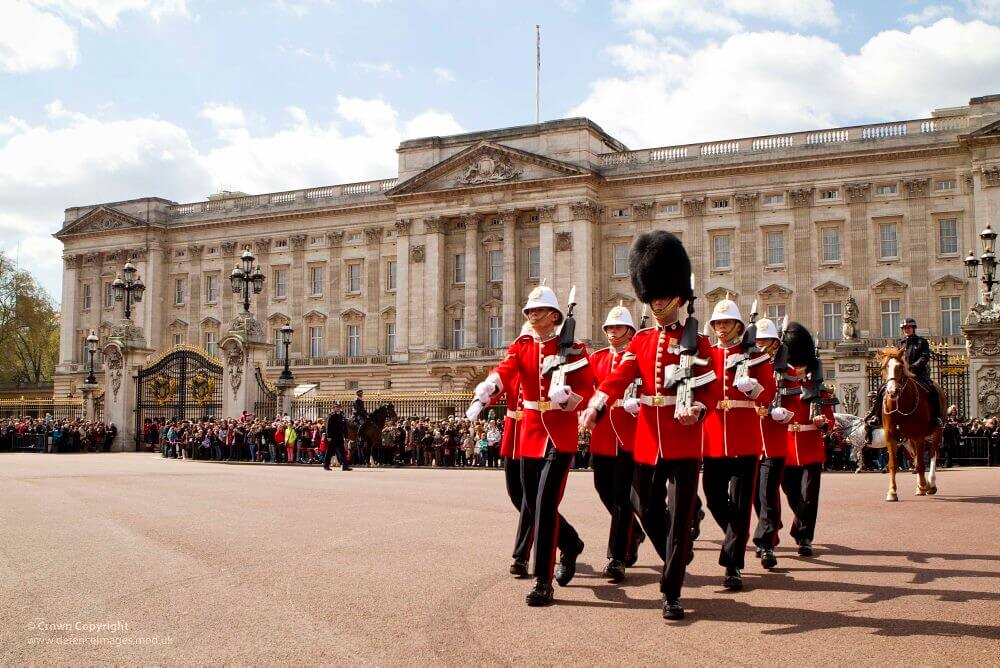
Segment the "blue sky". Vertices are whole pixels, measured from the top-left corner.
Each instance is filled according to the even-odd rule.
[[[837,2],[826,0],[565,0],[538,1],[264,0],[243,3],[214,0],[0,0],[0,248],[17,255],[59,299],[61,275],[60,244],[51,238],[67,206],[150,195],[185,201],[200,199],[220,187],[256,192],[395,176],[395,147],[402,138],[524,124],[534,120],[534,25],[542,25],[542,118],[587,115],[634,148],[922,116],[935,107],[965,104],[970,96],[1000,92],[1000,0]]]

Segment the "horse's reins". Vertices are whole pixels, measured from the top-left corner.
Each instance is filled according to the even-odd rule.
[[[908,412],[904,412],[898,408],[898,399],[897,402],[897,407],[887,411],[886,407],[887,403],[890,398],[887,393],[883,398],[883,412],[890,415],[897,414],[906,417],[914,413],[919,406],[920,402],[919,393],[916,393],[916,397],[914,407]],[[899,392],[900,396],[901,396],[903,392],[913,380],[911,377],[906,377]]]

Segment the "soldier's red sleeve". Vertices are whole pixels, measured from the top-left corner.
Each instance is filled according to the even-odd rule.
[[[722,383],[722,375],[726,370],[719,371],[714,369],[712,350],[712,346],[707,336],[699,335],[697,357],[704,360],[708,360],[709,364],[704,366],[693,365],[693,372],[696,377],[715,370],[716,380],[693,389],[693,401],[702,403],[706,408],[703,417],[709,410],[714,410],[718,403],[723,398]]]
[[[753,376],[760,384],[762,389],[754,398],[758,406],[769,406],[773,399],[777,391],[776,382],[774,378],[773,365],[770,361],[759,364],[753,368],[754,372]]]
[[[640,374],[637,357],[639,351],[636,345],[636,340],[634,337],[621,357],[617,365],[597,388],[597,393],[601,394],[613,401],[622,398],[626,390]]]
[[[506,356],[497,366],[493,371],[499,378],[501,385],[500,390],[496,395],[500,395],[509,389],[518,387],[520,383],[520,375],[519,340],[515,339],[510,345]]]
[[[590,363],[590,356],[586,346],[579,344],[578,349],[580,349],[585,359],[587,359],[587,364],[580,368],[570,373],[568,377],[568,382],[574,394],[579,395],[581,399],[578,405],[583,405],[588,402],[595,392],[596,378]]]

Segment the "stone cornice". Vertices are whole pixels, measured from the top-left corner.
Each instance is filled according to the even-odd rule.
[[[634,220],[643,220],[643,221],[652,219],[655,212],[655,202],[651,201],[640,201],[632,203],[632,212]]]
[[[412,224],[412,220],[407,218],[397,219],[395,223],[395,228],[397,236],[408,236],[410,232]]]
[[[684,210],[685,216],[695,216],[704,214],[706,200],[706,196],[694,196],[682,198],[682,203]]]
[[[591,222],[596,222],[603,208],[591,199],[586,200],[571,202],[569,205],[573,219],[578,220],[587,220]]]
[[[907,192],[908,197],[913,198],[926,196],[928,192],[930,178],[921,177],[919,178],[913,178],[904,180],[903,182]]]
[[[757,204],[759,197],[759,193],[753,192],[751,193],[737,193],[734,197],[738,212],[746,212],[754,210]]]

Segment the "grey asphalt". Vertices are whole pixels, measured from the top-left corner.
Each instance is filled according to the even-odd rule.
[[[1000,665],[1000,469],[953,469],[940,472],[938,496],[913,498],[914,476],[900,474],[900,504],[884,503],[885,475],[829,474],[824,479],[815,558],[794,557],[786,534],[775,572],[765,574],[749,553],[744,593],[725,593],[717,557],[721,531],[707,518],[682,599],[689,616],[681,623],[661,619],[656,553],[646,544],[624,584],[612,585],[597,576],[604,563],[608,518],[585,471],[571,474],[562,510],[587,543],[577,578],[566,588],[556,588],[557,605],[542,609],[527,608],[523,601],[531,583],[507,575],[515,517],[498,471],[383,469],[327,472],[318,467],[245,466],[166,460],[146,454],[66,455],[13,454],[0,456],[0,660],[4,664],[238,664],[517,665],[863,665]]]

